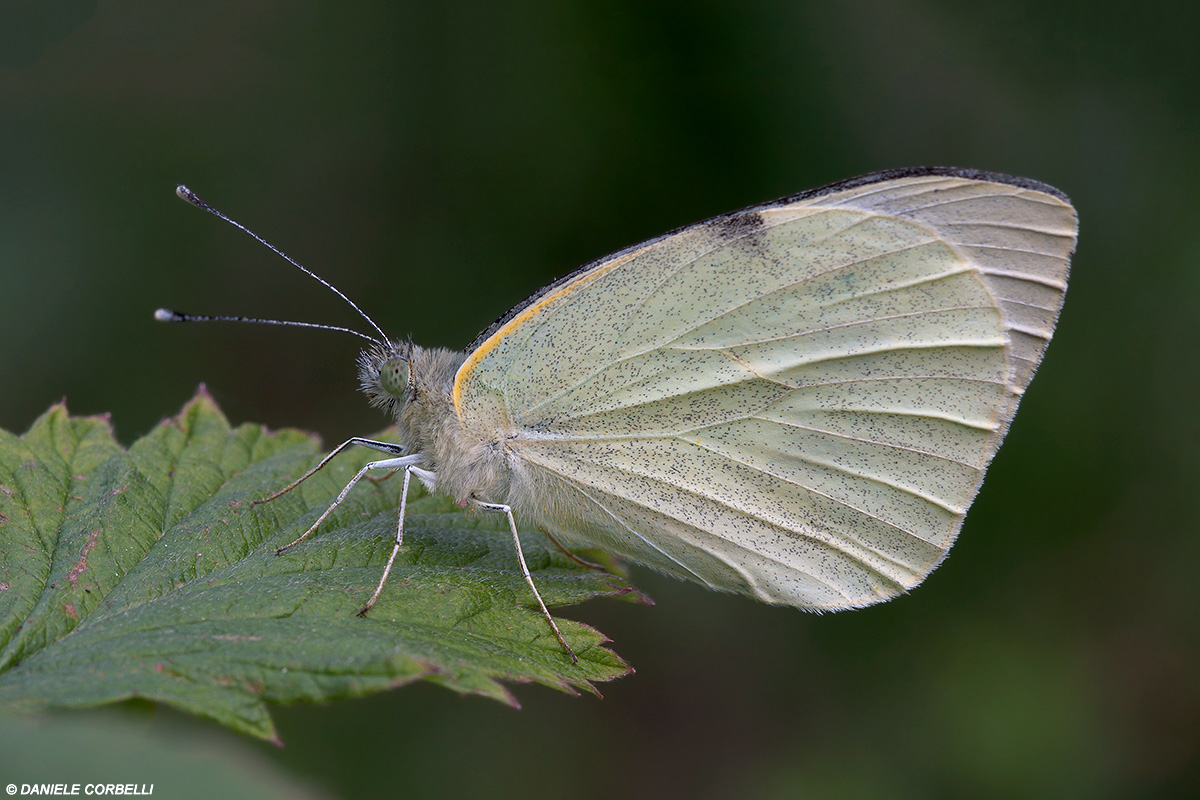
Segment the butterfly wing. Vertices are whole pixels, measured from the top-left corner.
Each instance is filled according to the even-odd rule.
[[[534,296],[482,335],[456,376],[453,396],[461,423],[483,440],[502,440],[514,466],[511,503],[571,546],[593,545],[681,577],[772,602],[817,609],[853,608],[889,598],[919,583],[948,551],[1051,336],[1063,299],[1076,230],[1075,212],[1063,194],[1045,185],[1006,176],[957,170],[922,169],[880,173],[701,222],[591,263]]]

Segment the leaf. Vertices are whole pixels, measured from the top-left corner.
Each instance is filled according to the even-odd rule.
[[[265,702],[314,701],[361,695],[420,679],[517,704],[500,680],[539,683],[574,693],[631,671],[596,629],[566,619],[558,623],[580,660],[572,666],[538,611],[519,571],[508,530],[497,516],[458,511],[449,500],[411,489],[404,544],[381,600],[364,619],[356,616],[379,578],[394,538],[401,480],[363,481],[311,538],[277,558],[274,550],[305,531],[370,454],[347,452],[292,492],[260,506],[250,503],[285,485],[315,463],[319,442],[294,430],[270,433],[255,425],[232,428],[203,389],[174,419],[166,420],[126,451],[116,443],[107,417],[71,418],[63,405],[53,407],[21,438],[0,430],[0,710],[91,706],[137,697],[161,701],[266,739],[276,736]],[[548,606],[561,606],[599,596],[638,595],[620,575],[575,564],[533,530],[522,540],[530,570]]]

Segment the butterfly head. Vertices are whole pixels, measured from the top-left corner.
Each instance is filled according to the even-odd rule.
[[[382,342],[362,352],[358,360],[360,387],[367,395],[374,406],[390,410],[411,400],[412,386],[410,364],[413,347],[411,341]]]

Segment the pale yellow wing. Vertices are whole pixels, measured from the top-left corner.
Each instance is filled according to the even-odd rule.
[[[454,399],[462,423],[483,440],[502,442],[515,469],[511,503],[571,545],[595,545],[670,573],[772,602],[826,610],[881,601],[917,584],[946,555],[1049,340],[1062,303],[1076,230],[1075,212],[1061,192],[1029,180],[960,170],[921,169],[876,174],[699,223],[592,263],[534,296],[482,336],[457,374]]]

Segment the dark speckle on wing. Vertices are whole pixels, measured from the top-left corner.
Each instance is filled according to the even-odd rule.
[[[712,219],[709,223],[710,229],[722,241],[732,239],[742,238],[762,228],[764,223],[760,213],[751,211],[743,211]]]

